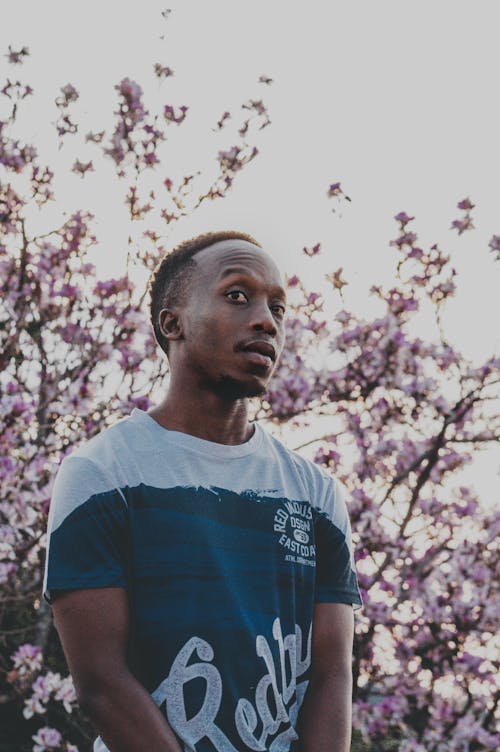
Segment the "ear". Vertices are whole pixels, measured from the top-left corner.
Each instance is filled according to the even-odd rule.
[[[160,311],[158,319],[158,325],[164,337],[170,341],[182,339],[182,326],[178,314],[171,309],[167,309],[165,308]]]

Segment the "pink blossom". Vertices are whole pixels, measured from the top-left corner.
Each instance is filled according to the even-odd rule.
[[[500,260],[500,236],[498,235],[493,235],[490,240],[488,245],[492,253],[496,254],[496,260]]]
[[[341,184],[342,183],[338,182],[330,185],[327,193],[328,197],[337,196],[341,194],[342,192],[341,188]]]
[[[141,87],[134,81],[128,78],[125,78],[117,85],[115,87],[124,99],[128,107],[129,118],[138,121],[143,119],[145,114],[141,101],[143,92]]]
[[[311,292],[307,294],[306,301],[306,305],[313,306],[315,306],[319,301],[322,302],[322,297],[319,293],[313,292]]]
[[[243,166],[241,161],[239,161],[239,156],[242,150],[239,146],[235,146],[230,149],[226,151],[219,151],[218,158],[220,163],[222,167],[226,169],[237,170]]]
[[[218,160],[223,174],[226,175],[228,173],[233,174],[239,171],[258,154],[258,150],[255,146],[249,151],[239,146],[234,146],[230,149],[225,151],[219,151],[218,156]]]
[[[320,447],[314,457],[314,462],[320,465],[325,465],[326,467],[334,469],[339,463],[341,458],[339,453],[335,449]]]
[[[71,171],[77,173],[83,178],[86,174],[86,173],[90,171],[94,171],[93,162],[91,161],[84,163],[77,159],[72,166]]]
[[[52,191],[52,181],[54,174],[47,166],[43,169],[38,165],[34,165],[32,169],[31,179],[31,183],[34,197],[38,206],[41,206],[48,201],[53,199],[54,195]]]
[[[412,246],[417,239],[417,234],[413,232],[405,232],[394,240],[390,242],[390,245],[394,245],[398,247],[403,247],[401,246],[407,245]]]
[[[21,645],[11,657],[15,668],[18,669],[21,675],[33,672],[40,670],[42,662],[42,652],[41,647],[27,643],[22,645]]]
[[[394,219],[402,224],[403,226],[414,219],[414,217],[413,216],[409,216],[406,212],[402,211],[395,215]]]
[[[465,198],[457,203],[457,208],[467,211],[471,210],[475,206],[471,201],[469,198]]]
[[[117,166],[121,165],[127,154],[132,155],[137,169],[143,164],[147,166],[155,163],[156,158],[154,153],[159,141],[163,140],[164,134],[152,124],[145,121],[149,113],[145,108],[142,101],[143,92],[140,86],[129,78],[124,78],[115,88],[119,94],[119,110],[115,112],[117,122],[111,140],[111,145],[103,148],[104,154],[111,157]],[[143,122],[142,130],[149,136],[142,143],[142,151],[137,149],[137,132]],[[125,174],[121,169],[118,175]]]
[[[62,737],[59,731],[53,728],[44,727],[38,730],[37,734],[33,735],[32,738],[35,743],[33,747],[33,752],[49,752],[52,750],[57,750],[62,742]]]
[[[165,105],[163,113],[164,117],[167,122],[172,122],[178,124],[182,123],[186,117],[187,112],[189,108],[183,105],[178,108],[179,114],[175,114],[175,109],[170,105]]]
[[[166,66],[162,66],[159,62],[154,65],[154,70],[155,74],[160,80],[174,75],[174,71],[170,67]]]
[[[260,124],[259,129],[261,130],[270,124],[271,122],[266,106],[262,100],[250,100],[242,105],[242,108],[254,112],[257,119]],[[244,136],[251,121],[247,120],[243,129],[240,129],[240,135]]]
[[[231,114],[229,111],[225,111],[217,123],[217,128],[218,130],[222,129],[222,128],[227,120],[231,118]]]
[[[62,703],[66,712],[71,713],[76,700],[76,695],[71,677],[62,678],[60,674],[49,671],[46,674],[38,676],[32,686],[32,695],[25,700],[25,706],[23,712],[24,717],[28,719],[38,714],[45,714],[48,704],[52,699]]]
[[[303,251],[304,255],[312,256],[317,255],[321,250],[321,243],[317,243],[313,246],[309,248],[304,246]]]
[[[461,219],[457,219],[452,221],[451,228],[457,230],[460,236],[464,231],[469,230],[474,228],[471,216],[467,214]]]
[[[142,395],[144,396],[131,397],[129,401],[135,407],[141,410],[146,411],[154,404],[147,395]]]
[[[78,100],[79,94],[75,87],[69,83],[61,88],[62,97],[56,100],[56,104],[61,107],[69,104]]]
[[[0,561],[0,585],[4,585],[8,583],[11,575],[17,571],[18,567],[17,563]]]
[[[334,288],[342,292],[342,288],[349,283],[342,277],[343,267],[341,267],[330,275],[326,275],[326,279],[331,282]]]
[[[20,64],[24,62],[25,57],[29,56],[29,47],[24,46],[18,51],[14,51],[9,44],[8,50],[9,50],[6,56],[8,58],[8,62],[12,64]]]
[[[27,97],[33,95],[34,92],[31,86],[24,85],[19,81],[12,81],[8,78],[5,86],[0,90],[3,95],[16,103],[21,101]]]
[[[22,172],[26,166],[34,161],[37,155],[36,149],[30,145],[21,145],[20,140],[11,139],[2,133],[6,124],[0,120],[0,164],[16,173]],[[3,191],[4,194],[15,194],[10,185],[0,186],[0,207],[2,202],[1,195]],[[3,215],[3,210],[0,210]]]
[[[105,133],[105,131],[104,130],[97,133],[90,132],[86,134],[85,138],[85,142],[97,143],[101,143],[104,137]]]
[[[351,319],[351,315],[348,311],[344,310],[340,311],[336,314],[335,319],[343,324],[347,323],[352,320]]]
[[[69,105],[73,103],[79,99],[79,94],[76,89],[72,84],[68,84],[61,88],[61,96],[55,100],[57,106],[60,112],[58,119],[56,123],[56,127],[58,134],[61,138],[67,134],[75,134],[78,130],[78,125],[72,120],[68,110]]]
[[[67,713],[71,713],[76,702],[76,693],[72,679],[69,676],[63,679],[62,679],[58,688],[54,695],[54,699],[62,703],[64,708]]]

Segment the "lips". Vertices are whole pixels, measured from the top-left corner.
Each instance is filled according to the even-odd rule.
[[[273,363],[276,359],[276,350],[272,344],[264,340],[255,340],[245,344],[241,349],[246,352],[251,352],[256,353],[267,358],[270,358]]]

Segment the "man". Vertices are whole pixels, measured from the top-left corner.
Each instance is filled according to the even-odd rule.
[[[45,596],[53,605],[55,620],[81,705],[101,734],[93,749],[115,752],[236,752],[261,751],[347,752],[350,744],[352,674],[353,606],[361,604],[351,552],[349,522],[339,483],[269,435],[259,424],[248,422],[248,398],[263,394],[284,345],[286,301],[280,275],[272,258],[248,234],[226,232],[205,234],[180,245],[160,262],[150,282],[152,324],[158,343],[169,359],[170,381],[164,401],[147,413],[138,409],[84,444],[64,460],[56,478],[50,516]]]

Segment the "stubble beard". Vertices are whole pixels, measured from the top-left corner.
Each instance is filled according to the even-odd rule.
[[[256,384],[252,385],[243,383],[227,375],[221,375],[217,382],[213,383],[214,392],[219,396],[225,400],[235,400],[262,396],[266,390],[266,386],[261,384]]]

